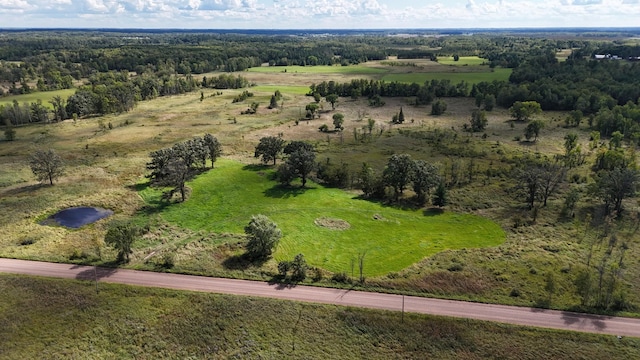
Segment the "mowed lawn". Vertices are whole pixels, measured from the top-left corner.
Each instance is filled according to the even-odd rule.
[[[465,81],[470,84],[476,84],[484,81],[489,82],[496,80],[503,81],[508,81],[512,71],[511,69],[503,68],[495,68],[493,72],[491,72],[488,67],[486,72],[463,72],[462,70],[459,72],[422,72],[408,73],[388,74],[383,76],[382,80],[390,82],[395,81],[405,83],[416,83],[420,84],[434,79],[439,80],[450,80],[453,84]]]
[[[332,66],[320,65],[318,66],[271,66],[253,67],[248,69],[249,72],[272,73],[298,73],[321,74],[379,74],[389,72],[385,69],[357,65],[343,66]]]
[[[24,103],[33,103],[41,100],[43,106],[47,107],[52,109],[53,107],[49,102],[53,97],[58,96],[62,98],[66,101],[68,97],[75,93],[76,89],[65,89],[61,90],[51,91],[38,92],[34,92],[29,94],[17,95],[13,95],[4,97],[0,97],[0,106],[5,105],[11,105],[15,99],[21,106]]]
[[[428,256],[447,249],[473,248],[499,245],[505,240],[505,233],[496,223],[481,217],[467,214],[430,212],[425,214],[424,210],[404,210],[360,199],[356,195],[337,189],[326,188],[309,182],[305,190],[298,187],[283,188],[270,179],[273,170],[257,166],[247,166],[231,160],[219,160],[214,170],[201,175],[189,184],[192,189],[191,197],[185,202],[166,207],[161,210],[161,215],[166,221],[195,230],[204,230],[223,233],[243,233],[243,229],[253,215],[264,214],[277,223],[284,235],[274,256],[276,260],[292,259],[298,253],[303,253],[310,264],[335,272],[351,272],[352,262],[357,263],[358,254],[365,253],[364,273],[368,276],[377,276],[400,270]],[[349,224],[349,228],[343,230],[318,226],[314,223],[321,218],[344,220]],[[140,194],[148,203],[155,203],[159,197],[159,191],[146,188]]]

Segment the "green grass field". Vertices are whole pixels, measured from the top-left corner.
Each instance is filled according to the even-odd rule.
[[[388,74],[383,76],[381,80],[390,81],[388,82],[395,81],[406,83],[417,83],[421,84],[432,79],[441,80],[447,79],[454,83],[465,81],[471,84],[476,84],[485,81],[490,82],[495,80],[504,81],[508,81],[510,75],[512,70],[504,68],[496,68],[495,71],[477,72],[422,72],[408,73]]]
[[[253,67],[247,70],[251,72],[270,73],[285,73],[285,69],[287,73],[298,73],[321,74],[377,74],[386,73],[388,70],[358,65],[351,65],[349,66],[274,66]]]
[[[273,93],[277,90],[280,90],[282,94],[299,95],[306,95],[309,91],[309,86],[282,85],[258,85],[251,88],[251,91],[262,92],[268,92]]]
[[[49,102],[54,96],[59,96],[66,100],[70,96],[75,93],[76,89],[65,89],[61,90],[41,92],[35,92],[28,94],[19,95],[15,95],[0,97],[0,105],[11,105],[15,99],[19,104],[36,102],[41,99],[43,105],[51,109],[53,108]]]
[[[488,62],[488,60],[475,56],[461,56],[458,61],[455,61],[453,57],[438,57],[438,63],[445,65],[466,66],[476,66],[481,65]]]
[[[163,218],[169,222],[195,230],[204,230],[225,233],[241,233],[253,214],[263,214],[275,221],[282,230],[284,235],[275,254],[276,260],[292,259],[297,253],[303,253],[310,264],[335,272],[348,272],[359,253],[366,252],[364,273],[368,276],[377,276],[400,270],[428,256],[446,249],[474,248],[499,245],[505,240],[505,234],[497,224],[478,216],[446,212],[424,214],[423,210],[403,210],[355,198],[350,194],[338,189],[328,189],[315,184],[308,184],[306,189],[281,187],[275,182],[268,179],[272,171],[261,168],[257,170],[248,169],[240,163],[228,160],[220,160],[216,165],[216,169],[200,176],[189,184],[193,190],[189,201],[164,208],[161,213]],[[350,228],[343,230],[321,227],[314,223],[319,217],[343,220],[349,223]],[[141,194],[149,204],[156,202],[160,194],[158,190],[144,189]]]
[[[244,297],[138,287],[101,283],[97,295],[93,283],[73,280],[51,279],[0,274],[2,297],[0,304],[0,358],[7,360],[38,359],[339,359],[519,359],[634,359],[640,357],[640,339],[550,330],[433,316],[380,311]]]

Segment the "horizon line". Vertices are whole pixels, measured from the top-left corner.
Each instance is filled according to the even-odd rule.
[[[160,27],[0,27],[0,31],[51,30],[134,30],[145,30],[186,31],[262,31],[266,32],[287,31],[387,31],[446,31],[457,30],[461,31],[470,30],[569,30],[640,30],[640,26],[556,26],[552,27],[546,26],[541,27],[527,26],[521,27],[440,27],[426,28],[412,27],[404,28],[400,27],[394,28],[190,28],[168,27],[164,28]]]

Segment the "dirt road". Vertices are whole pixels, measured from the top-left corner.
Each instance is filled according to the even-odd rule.
[[[286,286],[262,282],[194,276],[108,268],[7,259],[0,259],[0,272],[41,276],[76,279],[144,286],[196,291],[284,299],[289,300],[398,311],[412,312],[491,321],[522,325],[615,335],[640,337],[640,319],[636,319],[594,315],[521,307],[485,304],[366,292],[305,286]]]

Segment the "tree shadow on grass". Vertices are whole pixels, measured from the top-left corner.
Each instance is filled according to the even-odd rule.
[[[423,210],[423,215],[427,217],[430,217],[442,215],[444,213],[444,209],[435,207],[431,207]]]
[[[137,212],[147,215],[151,215],[160,212],[165,208],[172,204],[172,202],[163,199],[163,196],[153,196],[145,199],[145,205]],[[127,186],[128,189],[139,193],[151,187],[150,182],[145,182]]]
[[[52,186],[51,185],[43,183],[39,183],[37,184],[29,185],[16,187],[16,188],[6,190],[1,194],[4,196],[12,196],[19,195],[25,193],[32,192],[41,188],[48,187]]]
[[[261,163],[262,164],[249,164],[242,167],[242,170],[249,171],[257,172],[272,169],[273,165]]]
[[[387,208],[391,208],[403,210],[417,210],[421,209],[424,205],[418,205],[414,200],[402,198],[397,201],[386,199],[369,198],[362,195],[352,197],[352,199],[357,200],[361,200],[366,201],[377,204],[383,207]]]
[[[246,270],[249,268],[254,267],[259,268],[265,263],[267,259],[254,259],[250,257],[247,253],[242,253],[244,254],[230,256],[222,262],[222,266],[229,270]]]
[[[266,179],[273,181],[277,181],[277,175],[276,171],[272,171],[277,168],[277,165],[269,164],[251,164],[243,166],[242,170],[255,172],[257,175],[266,177]]]
[[[313,187],[304,187],[290,186],[282,185],[278,184],[264,191],[264,195],[268,197],[277,198],[285,198],[295,197],[304,193],[309,190],[316,189]]]

